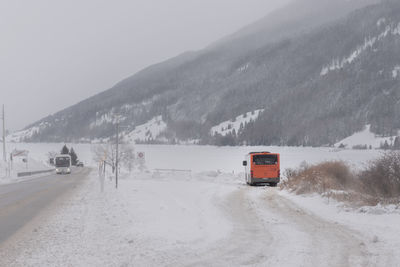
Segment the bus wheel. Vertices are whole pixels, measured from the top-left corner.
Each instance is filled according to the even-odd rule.
[[[277,187],[277,183],[270,183],[270,186],[273,187]]]

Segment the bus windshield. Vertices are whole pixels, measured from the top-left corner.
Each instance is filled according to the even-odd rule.
[[[58,167],[70,167],[70,158],[68,157],[56,157],[55,162],[55,166]]]
[[[253,163],[256,165],[273,165],[277,164],[278,158],[277,160],[277,155],[254,155],[253,158]]]

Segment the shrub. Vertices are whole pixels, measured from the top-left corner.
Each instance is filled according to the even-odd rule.
[[[387,141],[386,139],[385,142],[381,142],[380,147],[380,149],[387,150],[391,148],[388,142]]]
[[[342,143],[341,143],[338,148],[344,149],[345,147],[346,149],[346,145]]]
[[[360,145],[355,145],[351,148],[353,149],[360,150],[367,150],[368,148],[368,147],[365,143],[365,145],[358,144]]]
[[[381,158],[370,162],[366,169],[359,174],[360,179],[365,186],[365,190],[370,194],[374,196],[387,198],[400,197],[400,152],[389,152],[384,154]]]
[[[298,194],[310,193],[314,193],[314,192],[322,194],[330,190],[344,190],[356,187],[357,181],[356,177],[350,170],[346,163],[339,161],[332,162],[325,162],[315,165],[308,166],[303,164],[303,166],[298,170],[289,169],[285,173],[287,179],[282,184],[282,186],[290,189]]]
[[[350,167],[345,163],[340,161],[326,162],[309,166],[303,163],[298,169],[287,169],[285,173],[286,179],[281,185],[282,188],[286,188],[298,194],[316,193],[337,199],[335,200],[350,202],[353,204],[370,205],[375,205],[379,203],[398,203],[400,196],[400,152],[396,152],[392,151],[373,161],[369,162],[365,169],[357,174],[351,171]]]

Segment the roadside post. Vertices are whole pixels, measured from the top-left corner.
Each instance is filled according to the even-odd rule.
[[[105,166],[106,162],[103,160],[99,162],[99,174],[100,186],[101,192],[104,192],[104,188],[105,172]]]
[[[138,151],[137,156],[139,167],[140,172],[143,172],[145,168],[145,152],[139,152]]]
[[[119,144],[119,122],[118,120],[116,127],[116,155],[115,172],[116,184],[116,188],[118,188],[118,170],[119,152],[118,148]]]
[[[3,158],[4,162],[7,162],[6,147],[6,138],[5,121],[5,108],[3,103],[2,110],[2,126],[3,134],[2,138],[3,144],[2,143],[3,147]]]

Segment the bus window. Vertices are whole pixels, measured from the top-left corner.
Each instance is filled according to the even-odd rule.
[[[58,167],[70,167],[70,158],[68,157],[56,157],[55,162],[55,166]]]
[[[253,158],[253,163],[256,165],[274,165],[278,163],[277,155],[254,155]]]

